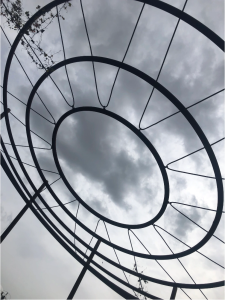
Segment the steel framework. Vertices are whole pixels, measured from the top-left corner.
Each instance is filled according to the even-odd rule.
[[[29,208],[38,219],[52,235],[83,267],[82,271],[70,293],[67,299],[72,299],[86,271],[88,270],[121,296],[127,299],[137,299],[137,293],[152,299],[160,299],[129,283],[126,274],[130,274],[141,280],[145,280],[172,288],[170,299],[175,299],[178,288],[182,289],[206,289],[224,286],[224,281],[201,284],[196,284],[192,278],[193,284],[188,284],[175,282],[158,261],[165,260],[178,259],[182,266],[186,270],[179,259],[192,253],[197,252],[211,260],[198,250],[209,241],[214,234],[223,213],[223,180],[217,160],[211,146],[225,139],[223,138],[210,145],[203,131],[191,114],[187,109],[208,99],[214,95],[223,91],[224,89],[187,107],[186,107],[170,92],[158,82],[164,64],[178,26],[181,19],[205,36],[220,49],[224,52],[224,42],[219,36],[197,20],[184,12],[188,0],[186,0],[182,11],[159,0],[135,0],[143,4],[122,62],[107,58],[94,56],[92,50],[82,2],[80,1],[85,27],[90,49],[91,55],[66,59],[62,32],[59,17],[58,21],[64,56],[64,60],[46,70],[37,82],[33,85],[22,65],[21,66],[33,87],[26,105],[26,131],[29,149],[36,168],[43,182],[39,188],[35,186],[24,166],[25,162],[21,160],[13,135],[10,123],[9,114],[15,117],[8,107],[8,81],[12,60],[14,56],[19,60],[15,53],[16,49],[22,38],[26,39],[25,34],[28,28],[42,15],[54,8],[58,9],[58,5],[63,4],[66,0],[55,0],[42,8],[32,16],[18,34],[11,47],[6,64],[3,83],[3,103],[4,111],[0,118],[5,120],[8,134],[13,151],[21,169],[33,191],[33,196],[29,191],[19,175],[7,150],[2,138],[1,143],[2,148],[1,159],[2,168],[26,204],[22,210],[1,236],[1,242],[6,238],[8,234],[27,210]],[[69,183],[60,165],[56,149],[57,133],[63,121],[69,116],[82,111],[93,112],[107,116],[118,121],[131,130],[137,137],[143,141],[156,160],[162,174],[164,185],[164,198],[162,206],[158,214],[148,222],[132,225],[120,223],[105,217],[89,206],[76,192]],[[30,128],[31,110],[38,114],[32,107],[32,102],[35,95],[41,99],[38,93],[38,89],[46,78],[50,78],[61,93],[59,88],[51,76],[58,68],[65,68],[66,74],[73,98],[73,102],[71,106],[64,97],[71,109],[60,117],[56,123],[52,115],[53,122],[48,121],[54,125],[54,129],[51,143],[47,142],[50,146],[59,175],[57,180],[62,179],[67,188],[79,203],[81,205],[103,222],[108,236],[108,240],[96,233],[97,225],[95,230],[91,230],[74,215],[58,197],[50,186],[56,182],[49,184],[40,166],[35,153],[31,135],[35,134]],[[173,206],[174,202],[169,202],[169,182],[166,169],[198,176],[212,178],[216,181],[217,191],[217,207],[215,217],[210,228],[200,242],[191,247],[172,235],[176,239],[188,247],[185,251],[174,253],[158,231],[159,228],[170,234],[155,223],[164,213],[169,204],[185,217],[189,218]],[[185,156],[187,157],[205,148],[214,172],[214,177],[180,171],[169,168],[170,163],[165,166],[156,149],[141,131],[153,126],[178,113],[182,114],[193,128],[203,147]],[[145,5],[150,5],[162,10],[178,18],[177,24],[169,44],[156,80],[146,74],[124,62],[126,56]],[[153,87],[137,128],[125,119],[107,109],[109,104],[118,74],[121,69],[139,77]],[[92,62],[96,90],[100,107],[75,107],[75,101],[66,66],[80,62]],[[161,237],[172,253],[167,255],[153,255],[147,250],[148,254],[134,251],[130,237],[131,233],[142,243],[132,229],[144,228],[151,225]],[[141,122],[149,102],[155,89],[165,96],[179,111],[145,128],[141,128]],[[116,250],[133,256],[136,264],[136,257],[155,260],[159,265],[170,277],[173,281],[167,281],[147,276],[137,271],[125,267],[119,261]],[[62,210],[77,224],[98,241],[93,248],[85,242],[62,221],[44,199],[41,194],[44,187],[48,190]],[[99,96],[95,70],[95,62],[117,67],[117,72],[107,104],[103,105]],[[127,229],[131,247],[131,251],[111,242],[107,229],[106,223],[119,227]],[[93,260],[94,254],[122,271],[125,276],[125,280],[120,278]],[[45,213],[45,208],[55,220],[77,241],[92,252],[89,256],[83,251],[64,234]],[[116,262],[99,252],[98,247],[102,243],[112,247],[117,257]],[[102,272],[133,291],[134,296],[114,283],[104,276]],[[211,209],[180,203],[178,204],[210,210]],[[43,209],[35,200],[37,196],[42,203]],[[190,220],[205,231],[200,225]],[[177,161],[185,157],[180,157]]]

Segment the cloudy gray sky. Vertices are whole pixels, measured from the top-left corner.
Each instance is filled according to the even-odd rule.
[[[56,149],[61,167],[68,181],[79,196],[92,208],[107,218],[126,224],[140,224],[152,219],[159,211],[163,202],[164,192],[162,175],[154,157],[143,142],[129,129],[114,119],[96,112],[79,112],[69,116],[62,122],[57,135]],[[2,287],[10,293],[12,299],[61,299],[67,297],[82,268],[36,219],[29,210],[3,243],[1,255]],[[181,20],[159,79],[160,84],[173,93],[184,106],[188,106],[224,88],[224,64],[222,51],[204,36]],[[122,60],[143,4],[137,1],[125,0],[82,0],[83,6],[92,47],[93,55]],[[156,78],[178,19],[146,4],[124,62]],[[186,119],[180,113],[142,132],[156,149],[165,165],[202,147],[202,143]],[[118,114],[137,128],[152,88],[149,84],[124,70],[120,70],[107,111]],[[164,214],[156,223],[190,246],[197,244],[204,237],[205,232],[179,213],[176,208],[208,231],[215,216],[215,212],[174,204],[174,208],[168,205]],[[198,177],[167,170],[170,186],[169,201],[178,202],[213,209],[217,208],[217,195],[216,184],[213,179]],[[65,20],[61,22],[66,54],[66,58],[85,55],[91,55],[79,0],[73,0],[70,8],[63,13]],[[204,132],[210,144],[224,137],[224,93],[223,91],[189,110]],[[90,106],[101,108],[97,96],[91,62],[81,62],[67,66],[75,101],[75,107]],[[224,0],[188,0],[185,11],[224,38]],[[197,284],[224,280],[224,269],[196,253],[180,259]],[[2,171],[1,188],[1,227],[2,233],[25,204]],[[145,128],[177,111],[176,107],[159,92],[155,90],[141,122],[141,128]],[[48,77],[37,91],[56,121],[71,108]],[[80,299],[96,298],[103,299],[119,299],[120,297],[88,272],[74,297]],[[213,176],[213,169],[204,150],[169,166],[177,170]],[[32,87],[14,57],[10,70],[8,91],[26,103]],[[34,147],[50,148],[54,125],[31,111],[30,120],[31,129],[46,141],[31,134]],[[95,63],[100,101],[106,106],[117,70],[114,66]],[[157,232],[151,227],[133,230],[151,253],[164,255],[171,253]],[[56,18],[43,35],[42,46],[48,53],[57,53],[53,56],[57,62],[64,60],[58,25]],[[43,172],[50,184],[59,177],[51,150],[34,149],[41,168],[57,173]],[[224,243],[213,237],[199,251],[224,266]],[[161,264],[176,282],[194,283],[177,260],[161,261]],[[171,280],[155,261],[137,258],[138,271],[150,276],[166,280]],[[19,44],[16,53],[34,84],[43,73],[32,63],[25,50]],[[66,75],[65,68],[60,68],[51,75],[68,102],[72,104],[72,98]],[[127,230],[107,224],[111,239],[114,243],[131,250]],[[28,145],[25,127],[9,114],[15,144]],[[74,200],[74,196],[67,189],[62,179],[52,185],[53,190],[63,203]],[[80,204],[78,218],[93,231],[96,227],[98,219]],[[168,300],[172,289],[147,282],[143,290]],[[26,107],[9,95],[8,106],[16,117],[25,122]],[[224,178],[224,140],[212,147]],[[206,299],[199,290],[178,290],[177,299]],[[1,73],[3,78],[5,64],[10,47],[3,33],[1,39]],[[179,252],[188,249],[163,231],[158,229],[173,251]],[[224,299],[224,288],[217,288],[203,291],[207,299]],[[51,117],[36,95],[31,107],[52,122]],[[37,0],[33,1],[22,0],[24,9],[33,12],[38,4],[42,6],[50,1]],[[134,257],[117,251],[121,264],[133,269]],[[17,147],[22,161],[35,165],[30,153],[27,148]],[[43,182],[35,168],[24,166],[37,187]],[[74,231],[74,222],[58,207],[53,211]],[[113,249],[101,244],[98,250],[111,259],[117,261]],[[123,279],[123,273],[95,256],[95,260]],[[224,215],[214,235],[224,241]],[[91,236],[77,225],[76,232],[86,243],[90,242]],[[131,233],[134,250],[141,253],[148,253]],[[96,233],[108,240],[104,223],[100,220]],[[56,205],[56,202],[46,189],[41,193],[49,205]],[[14,40],[16,32],[10,31],[2,18],[2,25],[10,41]],[[182,10],[185,0],[166,0],[170,4]],[[79,202],[74,201],[66,207],[76,216]],[[4,142],[10,142],[3,120],[1,131]],[[29,190],[32,190],[15,160],[15,166]],[[137,278],[129,276],[130,283],[138,286]],[[16,156],[8,144],[9,155]],[[63,231],[72,241],[72,237]],[[85,250],[78,242],[80,249]]]

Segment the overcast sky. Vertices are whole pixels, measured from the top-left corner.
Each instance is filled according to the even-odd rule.
[[[151,220],[159,211],[163,203],[164,191],[163,179],[155,158],[146,146],[132,131],[116,120],[96,112],[77,112],[64,119],[58,130],[56,148],[60,165],[69,183],[79,196],[92,208],[105,217],[126,224],[140,224]],[[39,222],[32,212],[28,211],[2,244],[1,260],[2,288],[10,293],[12,299],[66,299],[80,272],[82,267],[51,235]],[[223,52],[207,38],[182,20],[179,25],[158,82],[175,95],[184,106],[188,106],[224,88],[224,71]],[[92,47],[93,55],[122,60],[143,4],[137,1],[125,0],[82,0],[83,6]],[[124,62],[156,79],[164,56],[177,23],[177,18],[146,4]],[[142,114],[152,89],[151,85],[124,70],[120,70],[107,110],[119,115],[137,128],[141,119],[141,128],[145,128],[177,111],[176,107],[156,89],[142,119]],[[187,120],[180,113],[142,132],[156,149],[165,165],[202,147],[202,143]],[[156,223],[190,246],[194,246],[205,236],[205,232],[179,213],[176,208],[208,231],[215,216],[215,212],[174,204],[175,209],[169,204],[164,214]],[[178,202],[213,209],[217,208],[217,192],[215,180],[166,170],[169,179],[170,189],[169,201]],[[65,19],[61,24],[67,58],[91,55],[79,0],[73,0],[68,10],[63,12]],[[204,132],[211,144],[224,137],[224,93],[223,91],[189,110]],[[91,61],[71,64],[67,68],[75,100],[75,107],[90,106],[101,108],[97,96]],[[197,19],[223,38],[224,34],[224,0],[189,0],[184,11]],[[196,253],[180,259],[197,284],[224,280],[224,269]],[[42,137],[45,141],[31,134],[34,147],[50,148],[54,127],[51,116],[36,95],[31,107],[50,121],[50,123],[31,111],[30,118],[30,127],[37,134]],[[1,188],[1,227],[2,233],[25,204],[2,171]],[[56,122],[70,107],[48,77],[37,90]],[[120,299],[120,297],[91,274],[87,272],[75,296],[76,299]],[[215,176],[207,154],[204,150],[171,165],[171,169],[211,176]],[[8,91],[26,103],[33,88],[14,57],[10,70]],[[95,63],[99,95],[102,105],[107,104],[117,68],[109,65]],[[150,227],[133,230],[151,254],[172,254],[154,228]],[[56,18],[43,35],[42,47],[46,52],[54,54],[54,59],[57,63],[64,59],[58,24]],[[41,168],[57,173],[43,172],[50,184],[59,177],[51,150],[34,149]],[[224,243],[213,237],[199,251],[219,264],[224,265]],[[103,222],[80,205],[77,218],[93,231],[98,223],[97,234],[108,239]],[[138,271],[150,276],[166,280],[171,280],[155,261],[137,258]],[[160,262],[176,282],[194,283],[176,259]],[[34,85],[44,71],[38,70],[21,45],[15,51]],[[106,223],[111,239],[114,243],[127,249],[131,249],[127,230]],[[60,68],[51,75],[68,102],[72,105],[72,96],[64,68]],[[9,114],[15,144],[28,145],[25,127]],[[75,199],[61,179],[52,185],[53,190],[64,204]],[[164,299],[170,299],[171,289],[147,282],[143,290]],[[8,106],[16,117],[25,122],[26,107],[9,94]],[[224,141],[212,146],[223,177],[225,177],[224,156]],[[160,233],[175,253],[183,251],[188,248],[158,228]],[[206,299],[199,290],[178,290],[177,299]],[[3,78],[5,64],[10,47],[3,33],[1,39],[1,73]],[[204,290],[207,299],[224,299],[224,288]],[[32,1],[22,0],[24,9],[34,12],[37,5],[42,6],[50,1],[38,0]],[[58,207],[53,210],[70,229],[74,231],[74,222]],[[124,266],[133,269],[134,257],[117,251],[120,261]],[[37,188],[43,183],[35,168],[24,166]],[[27,148],[17,147],[23,162],[35,165],[30,153]],[[102,243],[98,250],[116,262],[116,256],[112,249]],[[123,273],[95,256],[95,260],[123,279]],[[224,215],[214,235],[224,241]],[[92,237],[77,225],[76,233],[88,244]],[[148,253],[131,233],[134,251]],[[49,205],[58,204],[46,189],[41,193]],[[14,40],[16,32],[10,31],[2,18],[2,25],[10,41]],[[166,0],[170,4],[182,10],[185,0]],[[17,162],[13,161],[27,188],[32,191]],[[78,206],[78,200],[66,206],[76,216]],[[1,130],[4,142],[10,142],[2,119]],[[128,275],[130,283],[138,286],[137,278]],[[7,151],[15,157],[12,149],[8,144]],[[80,249],[85,250],[78,242]],[[72,237],[63,232],[73,241]]]

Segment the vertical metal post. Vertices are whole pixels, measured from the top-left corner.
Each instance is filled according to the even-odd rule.
[[[94,249],[93,250],[88,258],[88,259],[82,270],[73,287],[67,299],[73,299],[74,296],[84,276],[92,259],[96,252],[98,247],[99,247],[100,241],[101,240],[98,240],[95,245]]]
[[[174,286],[172,291],[170,299],[173,300],[171,299],[175,299],[177,291],[177,287],[175,286]]]
[[[43,183],[41,186],[31,198],[29,202],[27,203],[16,217],[6,229],[3,233],[0,238],[0,242],[2,242],[13,228],[21,218],[33,202],[42,190],[46,183]]]

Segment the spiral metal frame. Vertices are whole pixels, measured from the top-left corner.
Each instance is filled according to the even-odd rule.
[[[131,274],[137,278],[172,287],[171,299],[175,299],[177,288],[194,289],[205,289],[219,287],[224,285],[224,281],[202,284],[186,284],[161,280],[136,272],[121,265],[118,259],[118,264],[97,251],[99,244],[104,243],[112,248],[133,256],[147,259],[162,260],[173,259],[183,257],[196,251],[206,244],[213,235],[220,221],[223,210],[223,187],[221,173],[214,153],[204,133],[196,121],[180,101],[156,80],[137,69],[123,62],[119,62],[112,59],[94,56],[91,49],[91,56],[76,57],[68,59],[64,56],[64,60],[46,71],[39,79],[33,88],[28,100],[26,112],[26,129],[29,148],[36,167],[43,181],[41,188],[36,188],[25,168],[17,150],[13,137],[8,116],[7,95],[8,91],[7,87],[10,68],[15,51],[21,39],[29,27],[44,13],[49,11],[55,7],[68,1],[69,0],[55,0],[41,9],[33,16],[28,21],[21,30],[15,40],[12,46],[6,63],[3,86],[3,93],[4,115],[9,138],[17,160],[24,174],[35,194],[33,197],[21,179],[16,169],[13,164],[2,139],[1,140],[2,149],[9,164],[1,154],[1,163],[2,167],[9,178],[26,204],[26,208],[20,217],[29,207],[44,226],[67,251],[78,261],[84,266],[82,273],[78,279],[68,298],[71,299],[75,292],[87,269],[88,270],[124,298],[136,298],[113,283],[90,265],[90,263],[103,272],[132,290],[152,299],[159,299],[159,298],[137,288],[108,271],[91,259],[95,255],[125,272]],[[123,248],[101,237],[82,223],[77,217],[72,214],[60,200],[54,192],[45,177],[35,155],[34,149],[31,137],[30,122],[30,112],[33,98],[42,82],[55,71],[62,67],[66,67],[70,64],[87,61],[92,62],[94,71],[94,62],[111,65],[129,72],[137,76],[151,85],[160,92],[177,107],[195,131],[202,143],[204,147],[198,150],[205,149],[210,160],[214,172],[217,188],[218,200],[216,214],[211,227],[203,239],[196,245],[182,252],[168,255],[159,255],[145,254],[137,252]],[[63,115],[55,125],[52,140],[52,149],[55,162],[59,173],[65,184],[70,191],[80,203],[101,220],[112,224],[112,225],[128,229],[128,235],[134,229],[140,228],[151,225],[155,227],[160,227],[154,224],[163,214],[168,204],[173,205],[169,201],[169,183],[166,170],[169,164],[165,167],[157,152],[149,141],[141,132],[140,124],[138,129],[128,122],[128,121],[106,109],[110,101],[104,107],[100,102],[102,109],[94,107],[84,107],[74,108],[74,101],[70,111]],[[158,215],[151,220],[143,224],[131,225],[119,223],[109,219],[101,215],[87,205],[77,194],[68,183],[58,161],[56,147],[56,136],[60,125],[66,117],[80,111],[92,111],[106,115],[117,120],[129,128],[145,143],[154,156],[160,168],[164,183],[165,193],[162,207]],[[208,38],[224,52],[224,41],[212,31],[204,25],[186,13],[170,5],[158,0],[135,0],[155,7],[169,13],[190,25]],[[58,217],[40,194],[44,185],[64,212],[77,224],[97,239],[96,247],[92,247],[86,243],[68,227],[64,224],[62,220]],[[43,210],[34,200],[37,195],[45,207],[62,227],[72,236],[84,246],[91,251],[91,255],[88,256],[66,237],[62,232],[48,217]],[[87,259],[87,261],[83,260],[81,256]],[[69,82],[69,78],[67,72],[67,77]],[[1,241],[4,239],[2,235]],[[10,165],[11,169],[7,166]]]

